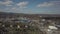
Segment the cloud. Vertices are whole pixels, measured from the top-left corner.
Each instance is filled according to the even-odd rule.
[[[13,2],[9,0],[7,1],[0,1],[0,5],[11,6],[12,6]]]
[[[7,12],[22,12],[26,9],[27,9],[28,2],[27,1],[21,2],[14,4],[16,3],[10,0],[7,1],[0,1],[0,5],[4,5],[2,7],[4,6],[5,8],[3,10]],[[5,7],[6,5],[7,7]],[[10,6],[12,7],[9,7]]]
[[[26,5],[27,7],[28,3],[27,1],[23,2],[20,2],[16,5],[19,6],[21,8],[27,8]]]
[[[48,7],[54,5],[51,3],[43,2],[45,3],[39,4],[38,3],[37,7]]]
[[[10,9],[15,10],[18,8],[14,7]]]
[[[60,6],[60,1],[52,1],[48,2],[44,2],[37,5],[37,7],[49,7],[56,6]]]

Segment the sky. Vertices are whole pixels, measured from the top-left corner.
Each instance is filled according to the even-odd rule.
[[[60,14],[60,0],[0,0],[0,12],[7,12],[20,13],[33,14]]]

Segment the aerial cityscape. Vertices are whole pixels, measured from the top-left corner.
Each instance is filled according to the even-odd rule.
[[[60,16],[59,15],[49,15],[49,14],[47,15],[47,14],[46,15],[45,14],[40,14],[38,15],[38,14],[20,14],[20,13],[5,13],[5,12],[3,13],[3,12],[0,12],[0,34],[60,34]],[[45,16],[44,16],[45,15]],[[49,16],[48,15],[49,15]],[[55,16],[55,17],[54,16]]]

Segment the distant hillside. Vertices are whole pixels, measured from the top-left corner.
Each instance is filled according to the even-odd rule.
[[[16,16],[28,17],[37,17],[41,16],[46,17],[60,17],[60,14],[29,14],[17,13],[12,13],[4,12],[0,12],[0,17],[4,16],[3,17],[11,16],[12,17],[13,16],[18,17]]]

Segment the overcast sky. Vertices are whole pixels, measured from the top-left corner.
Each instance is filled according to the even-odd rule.
[[[0,13],[1,11],[4,12],[11,12],[18,13],[22,13],[35,14],[60,14],[60,0],[0,0]]]

